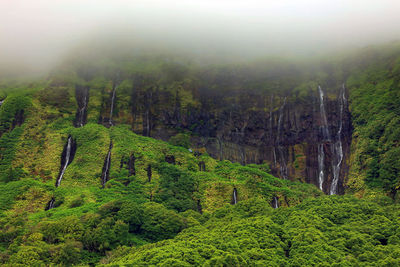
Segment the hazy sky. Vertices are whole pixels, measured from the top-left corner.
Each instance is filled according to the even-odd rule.
[[[0,0],[0,63],[23,62],[40,66],[57,61],[70,49],[84,42],[91,42],[95,46],[99,34],[117,49],[127,39],[138,40],[147,46],[163,46],[180,51],[190,51],[199,55],[210,56],[214,55],[247,56],[270,54],[291,54],[298,53],[307,54],[345,47],[363,46],[400,39],[400,0],[266,0],[262,1],[248,0],[244,1],[234,0],[96,0]]]

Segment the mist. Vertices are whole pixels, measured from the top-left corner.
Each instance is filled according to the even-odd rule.
[[[138,0],[134,1],[120,0],[40,0],[34,1],[28,0],[0,1],[0,72],[10,72],[15,71],[41,73],[47,71],[73,53],[80,50],[88,52],[106,47],[112,51],[119,51],[122,47],[126,48],[165,51],[188,55],[206,60],[213,59],[248,60],[266,56],[297,56],[310,57],[315,55],[388,42],[400,39],[400,17],[398,13],[400,6],[399,0],[342,0],[332,1],[322,0],[244,1],[232,0],[206,1],[190,0]]]

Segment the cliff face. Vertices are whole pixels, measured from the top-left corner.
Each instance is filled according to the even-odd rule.
[[[155,138],[166,140],[183,130],[191,132],[192,148],[205,148],[210,155],[218,159],[226,159],[243,164],[256,163],[268,163],[273,174],[284,179],[296,180],[314,184],[328,194],[344,192],[343,183],[347,173],[352,130],[347,100],[347,93],[344,87],[337,90],[331,90],[329,96],[322,96],[317,92],[311,92],[305,97],[300,98],[289,94],[285,97],[258,92],[248,92],[209,90],[178,90],[173,92],[152,87],[133,86],[129,104],[119,105],[117,114],[113,115],[116,123],[130,123],[134,132]],[[107,121],[107,110],[100,114],[102,121]],[[111,101],[105,97],[104,108]],[[122,95],[117,92],[117,98],[128,98]]]

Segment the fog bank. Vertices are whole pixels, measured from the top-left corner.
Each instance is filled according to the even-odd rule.
[[[62,60],[73,49],[84,47],[89,50],[105,44],[112,50],[117,50],[124,45],[168,50],[178,53],[192,54],[204,58],[227,58],[250,59],[270,55],[299,55],[308,56],[348,48],[360,47],[400,39],[400,17],[397,13],[400,9],[400,2],[396,0],[306,0],[260,1],[250,0],[244,1],[232,0],[206,1],[188,0],[138,0],[134,1],[122,0],[12,0],[0,1],[0,71],[20,70],[43,71]]]

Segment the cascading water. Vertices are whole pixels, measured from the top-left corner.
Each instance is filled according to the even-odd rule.
[[[341,137],[343,125],[343,120],[344,108],[347,103],[347,100],[345,96],[345,86],[343,83],[338,99],[339,115],[338,130],[336,138],[336,141],[334,145],[334,160],[332,164],[333,172],[333,178],[330,189],[330,194],[337,194],[338,188],[338,181],[339,181],[341,165],[343,160],[343,151]]]
[[[320,110],[322,123],[321,125],[321,129],[323,136],[323,140],[326,141],[331,141],[328,124],[325,108],[324,101],[324,93],[320,86],[318,86],[319,95],[320,99]]]
[[[80,110],[79,108],[79,122],[78,122],[80,127],[82,127],[84,124],[84,115],[87,105],[87,97],[85,96],[83,100],[84,105],[83,106]]]
[[[67,167],[70,163],[71,152],[72,146],[72,137],[70,136],[69,135],[66,150],[65,159],[64,163],[60,171],[59,177],[57,178],[55,186],[58,187],[60,184],[64,174]]]
[[[0,101],[0,106],[2,106],[2,104],[3,104],[5,99],[4,99]]]
[[[111,161],[111,151],[113,146],[111,141],[110,143],[109,150],[105,160],[102,173],[102,178],[101,176],[102,182],[102,187],[104,188],[106,182],[108,181],[109,177],[109,172]]]
[[[45,209],[45,211],[49,210],[54,208],[55,204],[55,199],[53,196],[50,201],[48,203]]]
[[[77,86],[75,92],[75,96],[77,101],[78,107],[76,114],[75,123],[75,127],[81,127],[85,125],[86,121],[87,109],[89,94],[89,89],[90,88],[86,87]]]
[[[324,174],[324,157],[325,157],[323,144],[322,143],[318,145],[318,166],[319,174],[318,172],[319,186],[320,190],[323,190]]]
[[[61,163],[60,172],[55,184],[56,188],[60,186],[61,182],[67,167],[72,161],[74,157],[76,149],[76,144],[73,140],[71,136],[69,136],[68,139],[66,146],[64,148],[61,159]],[[49,210],[53,208],[54,208],[55,203],[55,199],[53,196],[50,201],[47,204],[45,210]]]
[[[324,102],[324,93],[321,87],[319,85],[318,87],[319,96],[320,102],[320,106],[321,124],[320,128],[322,133],[323,138],[321,142],[318,146],[318,170],[319,176],[318,174],[319,182],[319,187],[322,191],[323,190],[323,186],[325,179],[324,169],[325,167],[325,160],[324,143],[326,142],[331,143],[331,137],[329,132],[329,128],[326,114]],[[332,151],[334,149],[333,148],[331,144],[330,145]]]
[[[109,121],[109,125],[112,126],[113,126],[112,118],[114,106],[115,97],[116,93],[117,86],[115,85],[112,92],[111,105],[110,110]]]
[[[232,200],[232,204],[234,205],[237,204],[238,200],[237,199],[237,190],[235,187],[233,190]]]
[[[283,148],[281,145],[281,137],[280,139],[283,116],[283,112],[286,104],[286,96],[282,105],[279,110],[278,126],[277,143],[277,147],[279,156],[280,172],[283,179],[288,179],[288,174],[286,160],[284,154]]]
[[[272,207],[275,209],[279,208],[279,204],[278,197],[274,196],[272,202]]]

